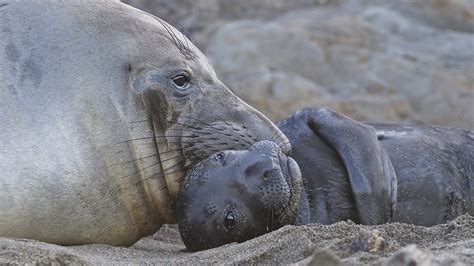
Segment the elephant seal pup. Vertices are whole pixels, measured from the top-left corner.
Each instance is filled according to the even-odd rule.
[[[236,241],[241,242],[258,236],[287,224],[292,224],[298,215],[298,211],[302,188],[301,174],[298,166],[294,160],[284,155],[276,143],[269,141],[262,141],[255,144],[248,150],[225,151],[219,152],[202,161],[189,172],[184,183],[180,196],[178,210],[178,220],[180,233],[188,249],[192,251],[210,248]]]
[[[268,141],[255,144],[260,147],[246,151],[221,151],[205,160],[189,173],[184,182],[180,198],[178,223],[183,240],[190,250],[201,250],[236,241],[240,242],[278,228],[285,224],[330,223],[350,219],[358,223],[375,224],[390,222],[401,222],[428,226],[445,222],[465,213],[474,214],[474,136],[472,132],[447,128],[385,124],[363,124],[329,110],[309,108],[300,111],[277,124],[288,137],[292,146],[292,155],[301,169],[304,186],[297,209],[298,215],[293,215],[296,210],[278,181],[285,172],[285,163],[274,159],[268,149],[279,146]],[[298,175],[289,175],[297,180],[286,183],[298,182]],[[281,217],[289,218],[282,222]]]
[[[0,236],[26,238],[64,245],[95,243],[118,245],[131,245],[142,237],[153,233],[164,223],[174,223],[176,218],[175,202],[185,170],[219,150],[246,149],[259,140],[273,140],[279,142],[284,152],[289,152],[288,140],[271,121],[231,93],[219,80],[203,54],[184,36],[164,21],[116,1],[11,1],[1,0],[0,5],[0,190]]]

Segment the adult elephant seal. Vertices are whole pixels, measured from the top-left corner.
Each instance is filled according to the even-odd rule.
[[[203,54],[184,36],[162,20],[116,1],[64,1],[2,1],[0,8],[0,236],[30,238],[57,244],[74,244],[101,243],[115,245],[130,245],[142,237],[156,231],[162,224],[175,222],[175,204],[181,181],[187,168],[216,151],[249,147],[256,141],[270,139],[277,140],[285,151],[289,151],[288,141],[272,122],[231,93],[219,80]]]
[[[191,250],[205,249],[236,241],[241,242],[288,224],[324,223],[328,224],[349,219],[361,224],[376,224],[388,222],[401,222],[428,226],[448,221],[464,213],[474,214],[474,133],[467,131],[435,127],[386,124],[363,124],[337,113],[324,109],[307,108],[278,123],[279,128],[288,136],[292,146],[292,156],[301,168],[301,173],[292,159],[284,154],[276,143],[269,141],[260,141],[247,150],[235,151],[221,151],[201,162],[189,172],[184,182],[178,206],[180,210],[178,221],[181,235],[187,247]],[[356,244],[362,249],[369,246],[372,236]]]

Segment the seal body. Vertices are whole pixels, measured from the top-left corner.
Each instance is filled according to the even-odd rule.
[[[366,223],[355,200],[359,191],[354,189],[352,167],[363,173],[370,173],[375,169],[370,160],[364,160],[353,153],[345,153],[337,148],[338,144],[348,145],[366,153],[373,153],[367,147],[375,143],[383,148],[384,152],[375,153],[376,157],[384,157],[392,163],[396,179],[396,200],[394,206],[385,206],[393,209],[389,218],[383,222],[401,222],[428,226],[446,222],[464,213],[474,214],[474,134],[469,131],[442,127],[371,123],[363,124],[330,111],[311,108],[300,111],[286,119],[279,122],[279,126],[288,137],[293,147],[293,157],[298,163],[302,172],[308,204],[301,210],[299,223],[317,222],[326,224],[349,219],[361,223]],[[331,123],[338,123],[339,134],[325,132],[324,128]],[[374,133],[368,140],[362,139],[357,132],[359,126],[368,127],[364,135],[369,136]],[[370,201],[383,201],[383,195],[375,195]],[[377,191],[376,186],[369,186],[370,190]],[[364,177],[355,182],[366,181]],[[380,178],[379,175],[370,178]]]
[[[300,166],[284,167],[288,164],[272,160],[271,147],[278,145],[259,141],[259,149],[253,148],[247,151],[222,151],[223,163],[213,164],[213,157],[207,158],[189,173],[184,182],[180,198],[178,223],[183,240],[190,251],[214,247],[236,241],[240,242],[273,230],[287,224],[323,223],[328,224],[349,219],[361,224],[377,224],[389,222],[400,222],[428,226],[446,222],[462,214],[474,214],[474,135],[469,131],[437,127],[388,124],[365,124],[326,109],[308,108],[299,111],[277,124],[290,140],[292,147],[291,156]],[[293,189],[291,195],[300,199],[296,202],[289,200],[285,184],[294,184],[288,187],[297,188],[300,184],[304,189]],[[227,228],[229,210],[233,211],[231,228]],[[281,175],[292,181],[281,184]],[[268,200],[275,204],[276,208],[269,207]],[[292,217],[282,222],[279,217]]]
[[[219,81],[204,55],[183,35],[164,21],[116,1],[85,2],[81,1],[0,1],[0,184],[0,236],[30,238],[57,244],[73,244],[102,243],[116,245],[131,245],[141,237],[155,232],[162,224],[175,222],[175,203],[185,170],[218,150],[246,147],[259,140],[268,139],[277,140],[285,152],[289,151],[288,141],[273,123],[235,96]]]

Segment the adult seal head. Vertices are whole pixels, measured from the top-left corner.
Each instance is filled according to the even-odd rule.
[[[301,174],[298,166],[294,160],[284,154],[276,143],[269,141],[261,141],[253,145],[249,150],[223,151],[217,153],[202,161],[189,172],[184,181],[179,201],[178,212],[178,223],[181,236],[187,248],[191,251],[206,249],[233,242],[242,242],[279,228],[284,225],[293,224],[298,215],[301,195],[303,186]]]
[[[249,148],[254,142],[267,139],[277,141],[285,153],[289,151],[288,141],[273,123],[233,94],[219,80],[203,54],[184,36],[164,21],[116,1],[74,2],[25,1],[19,2],[1,0],[0,5],[0,135],[0,236],[28,238],[60,244],[102,243],[116,245],[130,245],[141,237],[155,232],[162,224],[175,222],[175,201],[186,170],[202,159],[220,150]]]

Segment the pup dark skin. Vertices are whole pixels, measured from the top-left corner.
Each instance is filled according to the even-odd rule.
[[[326,109],[306,108],[281,121],[277,125],[289,139],[292,147],[291,159],[279,149],[280,143],[264,141],[255,144],[248,150],[237,151],[233,150],[221,151],[204,160],[188,173],[181,190],[178,221],[182,238],[189,250],[194,251],[211,248],[233,242],[242,242],[289,224],[321,223],[326,224],[349,219],[355,222],[369,225],[390,222],[400,222],[428,226],[446,222],[460,215],[467,213],[474,215],[474,133],[464,130],[426,126],[415,126],[391,124],[365,124]]]

